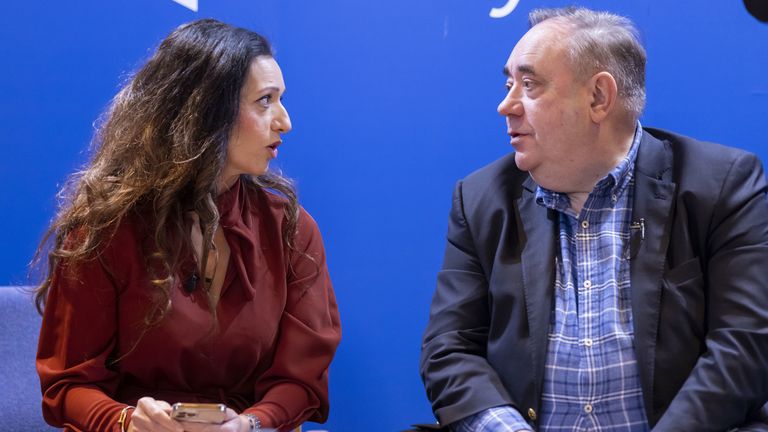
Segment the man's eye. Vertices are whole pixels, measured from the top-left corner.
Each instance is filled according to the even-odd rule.
[[[533,82],[528,80],[524,80],[522,83],[524,89],[529,90],[533,88],[534,87],[534,83]]]

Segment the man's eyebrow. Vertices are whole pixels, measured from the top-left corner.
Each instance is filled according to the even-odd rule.
[[[535,70],[532,66],[523,64],[517,67],[518,72],[532,75],[536,75],[536,71]]]
[[[532,75],[536,75],[536,72],[532,66],[523,64],[517,67],[517,71],[521,73],[524,73]],[[508,77],[512,77],[512,74],[508,67],[505,65],[503,69],[503,74]]]

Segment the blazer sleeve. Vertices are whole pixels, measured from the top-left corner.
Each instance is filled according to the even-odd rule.
[[[438,274],[437,283],[430,310],[430,316],[423,340],[420,363],[420,371],[434,412],[441,424],[449,424],[489,408],[514,404],[497,374],[487,361],[486,356],[489,334],[488,281],[478,256],[475,243],[465,216],[462,192],[463,184],[459,182],[454,191],[448,226],[446,249],[442,268]]]
[[[244,411],[258,416],[263,426],[283,430],[291,429],[306,421],[325,422],[329,411],[328,386],[328,369],[341,337],[340,319],[335,297],[328,271],[322,239],[316,222],[301,208],[296,239],[296,250],[289,252],[287,305],[279,325],[279,333],[272,365],[259,379],[255,387],[256,405]]]
[[[753,418],[768,398],[768,296],[768,211],[765,176],[761,164],[753,154],[743,154],[734,160],[722,186],[708,231],[704,275],[707,304],[705,349],[688,377],[653,431],[722,431],[741,426],[745,419]]]
[[[48,424],[76,431],[92,431],[111,430],[116,425],[120,412],[126,405],[115,401],[107,395],[114,393],[118,382],[118,376],[116,372],[107,368],[108,359],[116,345],[116,288],[102,262],[110,259],[109,249],[99,257],[79,264],[74,268],[64,262],[56,266],[45,306],[39,341],[36,361],[43,397],[43,415]]]

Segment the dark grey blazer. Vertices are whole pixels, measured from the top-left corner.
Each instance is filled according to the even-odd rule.
[[[655,431],[721,431],[751,423],[768,397],[768,209],[765,176],[758,158],[744,151],[695,140],[656,129],[645,129],[636,162],[633,220],[645,219],[645,236],[630,264],[635,343],[647,416]],[[553,300],[557,214],[534,203],[535,184],[527,173],[517,169],[512,153],[465,178],[456,185],[450,217],[444,263],[439,275],[422,348],[421,373],[436,416],[445,425],[493,406],[512,405],[536,427],[541,398],[548,329]]]

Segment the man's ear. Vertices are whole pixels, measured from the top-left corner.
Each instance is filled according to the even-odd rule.
[[[618,89],[616,81],[610,73],[604,71],[596,74],[590,79],[589,83],[591,94],[590,114],[593,122],[598,123],[602,122],[615,108],[618,97]]]

